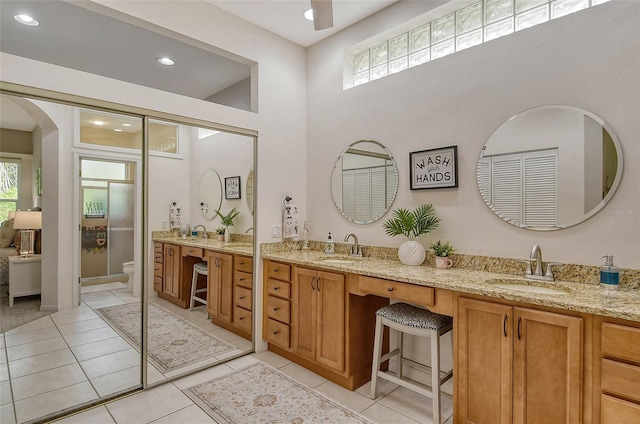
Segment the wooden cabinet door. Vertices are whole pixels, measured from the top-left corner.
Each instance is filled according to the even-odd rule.
[[[163,291],[167,294],[178,299],[180,292],[180,247],[172,244],[164,244],[164,266]]]
[[[207,256],[208,271],[207,304],[207,312],[212,317],[218,317],[218,305],[220,281],[220,276],[218,264],[218,257],[216,253],[210,251]]]
[[[457,403],[457,423],[492,424],[506,424],[512,421],[512,364],[513,310],[511,306],[464,298],[458,300],[458,314],[456,318],[456,329],[458,345],[457,372],[456,382],[459,386]]]
[[[317,344],[316,361],[340,372],[344,371],[345,351],[345,299],[349,297],[345,291],[346,287],[344,275],[320,271],[316,281],[317,303],[317,318],[316,322]]]
[[[582,336],[582,318],[524,308],[514,307],[514,316],[514,424],[555,423],[576,424],[581,422]]]
[[[293,333],[293,344],[294,352],[299,355],[315,361],[316,357],[317,323],[316,324],[317,310],[317,304],[316,287],[318,276],[317,271],[303,268],[296,268],[294,278],[293,304],[294,314],[292,326]]]
[[[219,253],[218,256],[219,279],[218,292],[218,313],[217,318],[229,323],[233,323],[233,255]]]

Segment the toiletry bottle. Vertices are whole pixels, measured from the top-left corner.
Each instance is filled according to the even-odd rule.
[[[335,251],[335,244],[333,240],[332,239],[331,234],[329,231],[328,237],[325,243],[325,253],[328,254],[333,254]]]
[[[303,236],[302,250],[308,250],[309,248],[309,235],[308,224],[306,220],[304,223]]]
[[[193,225],[191,232],[191,236],[196,237],[197,237],[198,233],[198,232],[195,225],[194,227]]]
[[[618,289],[619,285],[619,268],[613,265],[613,255],[606,255],[601,258],[606,259],[606,263],[600,267],[600,283],[601,287],[608,289]]]

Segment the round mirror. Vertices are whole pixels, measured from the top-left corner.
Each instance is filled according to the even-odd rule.
[[[246,195],[247,203],[252,214],[253,214],[254,206],[253,190],[254,184],[253,180],[254,178],[254,173],[253,169],[251,169],[246,179],[246,184],[245,191]]]
[[[396,163],[391,154],[383,145],[376,141],[368,140],[360,140],[350,145],[338,158],[334,167],[332,177],[332,193],[335,205],[343,216],[354,223],[367,224],[380,219],[390,208],[396,196],[398,187],[398,173]]]
[[[601,209],[613,195],[621,179],[623,163],[621,146],[618,139],[604,121],[592,113],[571,106],[545,106],[532,109],[512,117],[498,128],[487,141],[482,150],[477,167],[477,182],[482,197],[491,210],[500,218],[513,225],[526,229],[543,231],[561,229],[575,225],[589,218]]]
[[[203,174],[200,181],[199,190],[199,203],[201,211],[204,217],[211,220],[217,216],[216,211],[220,210],[222,199],[222,185],[220,177],[216,171],[212,169],[208,169]]]

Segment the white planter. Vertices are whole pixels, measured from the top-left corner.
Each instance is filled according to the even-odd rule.
[[[224,241],[227,242],[231,241],[230,240],[230,236],[229,227],[225,227]]]
[[[406,265],[411,265],[415,266],[420,265],[424,262],[425,258],[425,249],[418,241],[410,240],[405,242],[399,247],[398,251],[398,255],[400,262]]]

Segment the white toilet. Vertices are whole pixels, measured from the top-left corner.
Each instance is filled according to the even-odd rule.
[[[133,261],[123,263],[123,273],[126,273],[128,276],[128,282],[126,292],[133,292],[133,297],[138,297],[139,293],[139,285],[137,280],[137,276],[135,272],[135,265]]]

